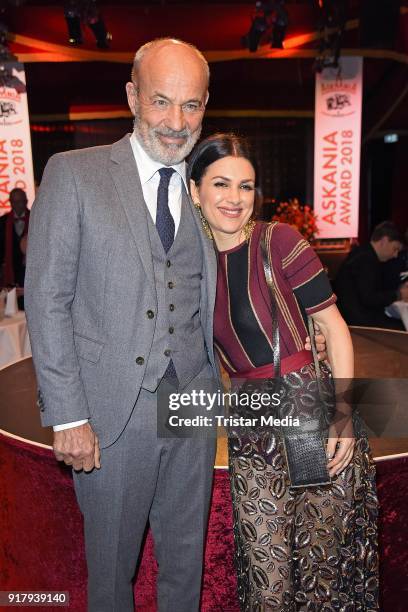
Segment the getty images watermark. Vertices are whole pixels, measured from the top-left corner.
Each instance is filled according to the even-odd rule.
[[[211,413],[211,415],[196,414],[195,416],[181,416],[177,414],[169,414],[168,423],[171,427],[211,427],[215,426],[234,427],[273,427],[286,426],[295,427],[300,425],[299,419],[288,415],[280,418],[266,410],[279,407],[281,400],[280,393],[253,392],[249,393],[225,392],[219,391],[210,393],[203,390],[193,390],[187,393],[170,393],[168,397],[168,407],[170,411],[177,412],[185,408],[197,408]],[[246,415],[228,414],[230,409],[243,411]],[[219,409],[223,410],[223,414],[214,414]]]
[[[330,425],[339,425],[358,414],[369,437],[408,438],[408,413],[406,409],[408,393],[408,378],[388,379],[327,379],[319,382],[312,380],[305,384],[295,376],[287,380],[283,379],[272,384],[268,379],[235,381],[231,391],[220,390],[212,380],[195,380],[191,386],[180,390],[178,384],[162,383],[158,386],[157,400],[157,429],[159,437],[215,437],[236,432],[240,434],[250,436],[252,428],[283,428],[285,435],[305,434],[318,428],[326,434]]]

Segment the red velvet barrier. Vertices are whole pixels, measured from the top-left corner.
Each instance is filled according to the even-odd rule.
[[[70,592],[70,605],[63,609],[75,612],[84,612],[86,608],[86,569],[84,557],[81,515],[76,504],[70,471],[56,463],[51,451],[0,435],[0,590],[61,590]],[[406,610],[408,561],[406,541],[408,474],[408,457],[377,463],[380,510],[381,591],[383,600],[382,610],[386,612],[402,612]],[[238,612],[235,590],[236,586],[233,564],[233,543],[231,525],[231,506],[227,470],[216,470],[207,541],[202,602],[202,612]],[[137,610],[143,612],[155,612],[155,582],[157,569],[153,557],[152,537],[148,534],[135,588]]]

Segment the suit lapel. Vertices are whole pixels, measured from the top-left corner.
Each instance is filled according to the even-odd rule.
[[[113,144],[110,163],[110,170],[121,204],[124,209],[135,243],[137,249],[148,279],[154,287],[154,273],[150,241],[148,229],[147,210],[136,164],[129,139],[129,135],[126,135],[123,139]]]

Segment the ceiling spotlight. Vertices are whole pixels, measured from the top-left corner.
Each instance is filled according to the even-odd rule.
[[[96,0],[90,0],[87,4],[86,12],[85,17],[86,22],[92,31],[95,37],[98,48],[105,49],[109,48],[108,41],[112,39],[111,34],[107,30],[99,9],[97,5]]]
[[[92,31],[96,40],[97,47],[103,49],[108,49],[108,41],[112,39],[111,35],[107,30],[99,9],[97,5],[97,0],[66,0],[64,10],[65,18],[67,23],[69,44],[76,45],[82,44],[83,40],[82,24],[86,24]]]
[[[271,47],[282,48],[288,22],[288,15],[284,5],[286,0],[270,0],[266,2],[257,1],[255,7],[255,12],[252,18],[252,22],[251,27],[247,35],[242,38],[243,45],[248,48],[251,52],[256,52],[262,40],[266,42],[271,41]]]
[[[13,66],[10,62],[17,62],[18,58],[12,53],[9,47],[8,34],[8,5],[17,8],[23,4],[25,0],[0,0],[0,88],[6,87],[13,89],[19,94],[24,93],[26,89],[25,83],[20,80],[15,71],[13,73]],[[1,103],[0,108],[0,117],[4,118],[16,113],[13,101],[6,101]]]
[[[255,12],[252,18],[252,23],[249,31],[242,39],[243,46],[249,49],[250,52],[256,52],[260,43],[262,37],[268,28],[268,24],[264,9],[264,2],[256,2],[255,8]]]
[[[13,61],[17,61],[17,56],[13,55],[9,48],[8,35],[8,27],[5,19],[5,15],[6,11],[4,5],[0,5],[0,61],[3,62]],[[3,65],[0,67],[4,74],[5,74]]]
[[[82,44],[83,41],[81,25],[81,18],[82,8],[80,0],[68,0],[65,5],[64,11],[65,19],[67,24],[68,32],[68,39],[69,43],[73,45],[77,45]]]
[[[273,11],[274,9],[274,14],[273,23],[274,21],[271,43],[271,48],[283,48],[283,41],[285,37],[288,23],[288,14],[285,8],[284,4],[284,0],[278,0],[272,4],[274,4]]]
[[[346,4],[345,0],[318,0],[319,12],[319,18],[318,27],[320,35],[320,45],[318,54],[315,63],[315,71],[320,72],[325,68],[339,68],[339,60],[341,48],[341,44],[346,22]]]

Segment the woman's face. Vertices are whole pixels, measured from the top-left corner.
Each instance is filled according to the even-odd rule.
[[[245,158],[228,156],[209,165],[198,187],[191,180],[191,191],[194,202],[200,202],[203,215],[207,220],[213,232],[215,237],[220,236],[233,238],[236,233],[238,240],[241,231],[251,217],[254,208],[255,188],[255,171],[251,163]]]

